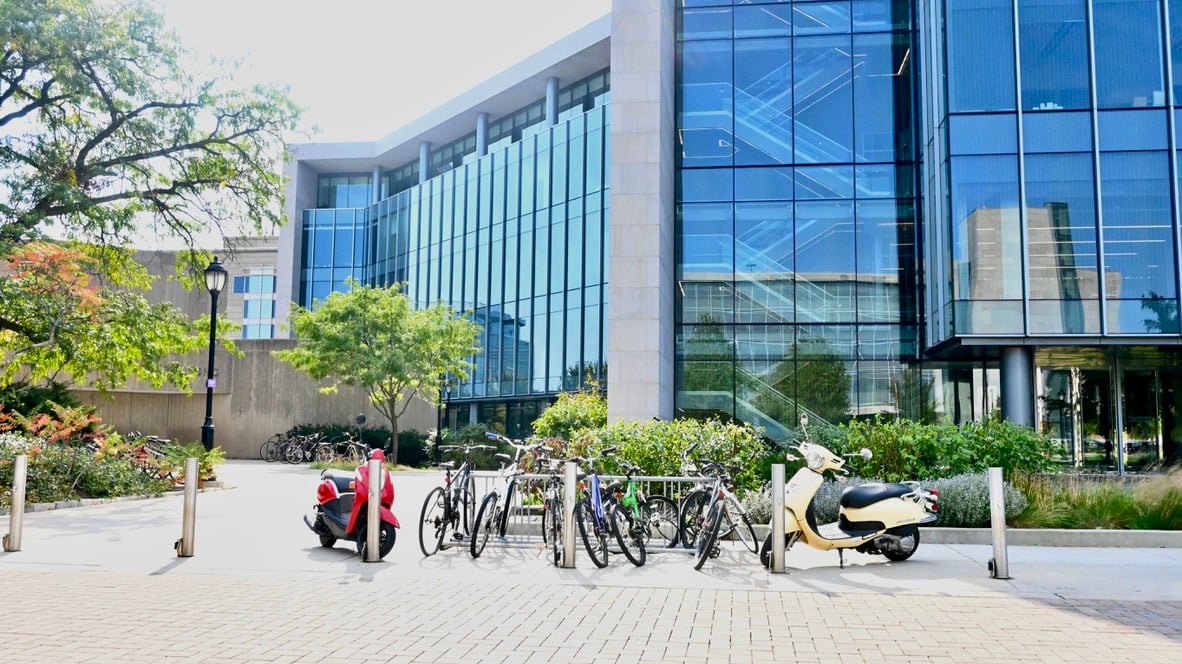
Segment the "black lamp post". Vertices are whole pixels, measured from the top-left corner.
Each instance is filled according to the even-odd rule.
[[[208,364],[206,387],[207,391],[205,418],[202,428],[202,444],[206,451],[212,450],[214,446],[214,426],[212,418],[213,391],[216,385],[216,380],[214,376],[215,366],[214,361],[215,355],[217,308],[218,296],[226,284],[228,273],[215,255],[212,262],[204,271],[205,284],[211,296],[211,315],[209,335]]]

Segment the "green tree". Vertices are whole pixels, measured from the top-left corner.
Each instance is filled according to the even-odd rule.
[[[233,84],[232,72],[213,62],[207,68],[165,27],[160,11],[142,0],[114,3],[97,0],[25,0],[0,3],[0,137],[0,260],[7,264],[0,302],[0,385],[22,369],[35,379],[61,377],[109,388],[136,376],[158,386],[166,381],[187,390],[198,369],[174,360],[205,345],[199,330],[172,305],[150,305],[140,293],[152,283],[127,250],[139,230],[149,228],[156,237],[180,241],[188,250],[179,253],[178,275],[188,287],[198,283],[210,256],[197,248],[198,236],[211,228],[226,236],[268,229],[281,222],[283,134],[296,128],[301,110],[274,85],[242,89]],[[30,271],[29,243],[50,236],[68,239],[48,270]]]
[[[7,322],[0,330],[0,388],[21,376],[29,383],[43,381],[93,385],[103,391],[122,384],[134,377],[158,387],[167,382],[188,391],[198,368],[178,362],[176,358],[205,348],[204,326],[194,324],[172,305],[150,304],[135,289],[150,282],[146,271],[123,253],[124,265],[117,273],[117,288],[103,286],[95,275],[100,260],[86,252],[94,247],[82,246],[71,247],[45,242],[32,242],[13,252],[0,268],[0,318]],[[236,327],[223,321],[221,329]]]
[[[273,352],[274,356],[317,380],[330,379],[334,383],[321,390],[332,393],[342,384],[360,387],[366,391],[372,404],[390,422],[392,461],[397,462],[398,419],[416,397],[441,406],[441,376],[448,373],[460,382],[465,381],[473,365],[469,358],[480,351],[479,342],[480,327],[466,315],[460,316],[449,306],[437,304],[425,309],[414,309],[399,285],[382,288],[362,286],[355,280],[349,280],[350,291],[332,293],[325,300],[316,302],[312,311],[298,306],[290,317],[290,324],[299,341],[295,348]]]

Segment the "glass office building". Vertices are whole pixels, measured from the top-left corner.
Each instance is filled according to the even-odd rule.
[[[607,387],[611,419],[718,415],[758,424],[773,438],[784,437],[800,415],[835,423],[878,415],[965,421],[997,414],[1044,430],[1060,442],[1063,464],[1133,470],[1178,454],[1182,433],[1182,332],[1179,328],[1178,58],[1182,57],[1182,9],[1162,0],[848,0],[840,1],[616,0],[608,16],[402,130],[371,144],[298,146],[290,166],[289,224],[281,247],[280,293],[307,307],[353,277],[370,284],[403,283],[418,303],[441,301],[471,312],[486,330],[474,377],[449,391],[448,422],[499,422],[517,436],[556,394],[594,382]]]

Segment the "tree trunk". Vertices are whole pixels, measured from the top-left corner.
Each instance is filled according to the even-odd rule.
[[[398,464],[398,444],[399,434],[397,417],[395,409],[396,404],[392,399],[388,406],[390,415],[388,417],[390,423],[391,433],[391,444],[390,442],[391,451],[387,460],[393,465]]]

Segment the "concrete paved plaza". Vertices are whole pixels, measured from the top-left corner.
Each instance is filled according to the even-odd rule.
[[[837,555],[796,546],[787,556],[788,574],[768,574],[747,551],[729,549],[696,573],[686,552],[656,552],[641,569],[614,555],[608,568],[596,570],[583,551],[576,569],[555,569],[536,545],[490,546],[479,560],[456,548],[425,559],[418,548],[416,523],[423,499],[442,473],[397,473],[395,511],[404,526],[393,552],[382,563],[362,563],[348,546],[324,550],[300,519],[313,503],[318,473],[305,467],[232,460],[221,471],[230,488],[200,493],[194,558],[178,558],[172,546],[181,533],[181,496],[25,514],[21,552],[0,553],[0,662],[34,662],[592,662],[1177,662],[1182,661],[1182,549],[1008,547],[1010,580],[990,579],[985,567],[991,546],[923,543],[914,558],[901,564],[853,553],[840,570]],[[9,531],[9,517],[0,517],[0,535]]]

